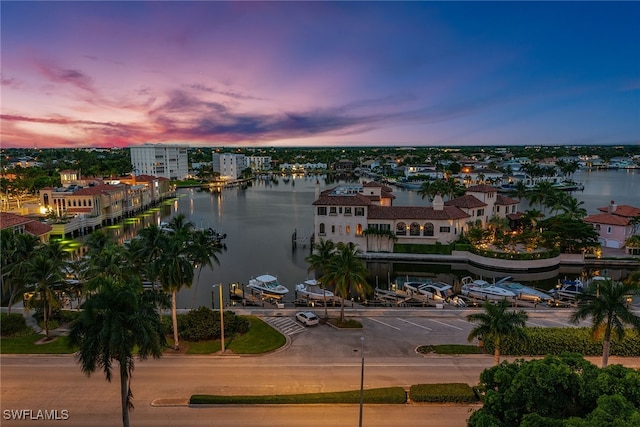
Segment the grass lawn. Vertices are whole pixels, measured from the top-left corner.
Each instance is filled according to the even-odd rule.
[[[50,342],[39,344],[35,343],[44,338],[44,335],[36,334],[9,338],[4,338],[0,339],[0,354],[70,354],[75,352],[75,349],[69,347],[67,337],[63,336],[57,337]]]
[[[437,354],[483,354],[484,352],[482,348],[475,345],[444,344],[446,345],[427,345],[418,347],[416,351],[419,353],[424,354],[434,353]]]
[[[285,336],[257,317],[253,316],[246,316],[247,320],[251,323],[251,326],[246,334],[237,337],[233,337],[226,347],[237,354],[257,354],[266,353],[277,349],[283,346],[286,342]]]

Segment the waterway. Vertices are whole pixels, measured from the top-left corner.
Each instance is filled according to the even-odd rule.
[[[277,276],[290,291],[284,301],[293,301],[295,284],[314,275],[307,272],[308,265],[304,258],[310,254],[310,239],[313,229],[313,204],[317,183],[322,191],[336,185],[325,177],[292,177],[288,179],[256,180],[247,188],[235,187],[216,192],[199,189],[179,189],[177,199],[141,216],[109,228],[111,234],[121,241],[132,238],[140,228],[153,223],[159,224],[177,214],[183,214],[198,227],[210,227],[227,234],[226,243],[227,250],[219,255],[220,264],[202,270],[191,288],[181,292],[178,297],[178,308],[196,308],[202,305],[212,307],[213,284],[247,283],[251,277],[267,273]],[[612,199],[618,204],[640,205],[640,170],[618,171],[577,171],[573,180],[584,182],[586,190],[572,193],[575,197],[582,201],[589,214],[598,213],[597,208],[607,206]],[[406,276],[425,277],[457,284],[466,275],[481,276],[491,278],[504,276],[504,274],[470,267],[465,264],[417,263],[384,263],[368,263],[372,285],[384,286]],[[560,278],[595,273],[591,271],[583,272],[580,267],[533,274],[513,274],[514,279],[549,290]],[[428,201],[420,197],[416,191],[394,188],[394,205],[428,205]],[[620,279],[627,277],[630,271],[625,269],[612,269],[601,273]],[[292,241],[293,232],[297,231],[298,243],[294,248]]]

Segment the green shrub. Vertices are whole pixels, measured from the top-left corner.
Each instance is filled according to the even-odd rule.
[[[559,355],[564,352],[577,353],[587,356],[598,356],[602,354],[603,348],[602,340],[593,340],[590,328],[536,328],[525,329],[528,339],[524,341],[518,341],[508,338],[502,341],[501,353],[505,355]],[[640,335],[634,329],[627,329],[623,340],[612,339],[610,350],[610,355],[624,357],[636,357],[640,355]],[[490,341],[485,343],[486,352],[493,353],[493,347]]]
[[[359,403],[360,395],[360,390],[354,390],[352,391],[302,394],[280,395],[262,395],[258,396],[244,395],[229,396],[211,395],[192,395],[189,404],[355,404]],[[388,387],[390,388],[369,389],[363,391],[363,399],[365,404],[405,404],[407,399],[405,390],[401,387]]]
[[[0,313],[0,332],[3,337],[10,337],[15,336],[24,335],[32,331],[26,324],[25,318],[22,314],[16,313],[9,314],[5,313]]]
[[[437,402],[460,403],[475,403],[479,400],[474,391],[468,384],[462,383],[446,383],[444,384],[419,384],[411,386],[409,394],[412,401],[417,402]]]
[[[181,338],[188,341],[197,341],[221,338],[220,323],[220,313],[205,307],[201,307],[178,317],[178,333]],[[238,317],[231,310],[224,313],[224,321],[225,337],[228,338],[236,334],[248,332],[249,322],[245,319]]]

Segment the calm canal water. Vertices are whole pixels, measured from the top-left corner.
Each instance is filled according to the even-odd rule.
[[[226,251],[219,255],[220,265],[203,269],[192,287],[181,292],[178,297],[178,308],[196,308],[202,305],[212,307],[212,284],[248,283],[251,277],[267,273],[277,276],[290,291],[284,301],[292,301],[296,284],[314,275],[306,272],[308,266],[304,259],[310,252],[309,239],[313,230],[313,213],[312,204],[315,199],[316,181],[320,183],[320,190],[337,185],[323,177],[293,177],[287,180],[280,178],[276,181],[254,181],[252,186],[245,189],[237,187],[227,188],[218,193],[199,189],[179,189],[178,199],[140,217],[110,228],[111,232],[122,241],[133,237],[138,229],[152,223],[158,224],[177,214],[183,214],[198,227],[210,227],[227,234]],[[583,202],[589,214],[597,213],[597,208],[608,205],[612,199],[618,204],[640,205],[640,170],[622,171],[578,171],[573,179],[585,183],[585,190],[572,194]],[[386,286],[388,282],[408,276],[429,277],[455,284],[464,276],[502,277],[506,274],[454,264],[414,263],[369,263],[368,267],[372,278],[372,285]],[[552,287],[559,277],[575,277],[583,272],[574,268],[541,273],[511,275],[517,280],[547,289]],[[394,188],[394,205],[427,205],[428,201],[423,199],[414,191]],[[612,270],[605,273],[617,279],[627,277],[629,270]],[[292,244],[292,234],[297,231],[298,243],[295,248]]]

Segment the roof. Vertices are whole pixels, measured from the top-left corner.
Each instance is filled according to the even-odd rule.
[[[486,193],[497,192],[498,188],[489,185],[483,184],[479,184],[481,185],[476,185],[468,187],[466,190],[468,192],[477,192]]]
[[[122,187],[105,184],[102,184],[90,187],[85,187],[74,192],[74,195],[80,196],[85,195],[99,195],[108,192],[122,189]]]
[[[313,205],[345,206],[368,206],[372,204],[372,202],[370,198],[359,193],[346,195],[331,195],[330,192],[334,190],[327,190],[322,192],[316,201],[314,201]]]
[[[446,220],[467,218],[469,215],[457,207],[453,206],[445,206],[443,210],[436,210],[432,207],[390,206],[388,207],[373,205],[368,208],[368,219],[376,219],[395,220],[399,219],[412,220]]]
[[[631,218],[638,216],[640,216],[640,208],[635,207],[628,205],[618,205],[615,210],[611,214],[624,217]],[[601,207],[597,209],[602,212],[609,213],[610,206],[605,207]]]
[[[621,226],[627,226],[631,220],[629,218],[607,213],[602,214],[597,214],[588,216],[584,218],[585,222],[597,224],[603,224]]]
[[[362,184],[363,187],[378,187],[382,189],[382,191],[388,192],[390,193],[393,191],[391,187],[390,187],[374,181],[370,181]]]
[[[50,232],[53,229],[50,225],[42,223],[40,221],[30,218],[6,212],[2,212],[0,215],[0,229],[12,228],[23,224],[25,231],[36,236],[40,236]]]
[[[518,200],[505,196],[501,194],[497,194],[496,201],[495,205],[511,205],[519,203]]]
[[[460,208],[476,208],[480,207],[487,206],[487,204],[481,201],[472,195],[467,194],[451,200],[445,202],[445,206],[454,206]]]
[[[93,208],[87,207],[71,207],[66,209],[66,211],[70,213],[91,213],[93,210]]]

